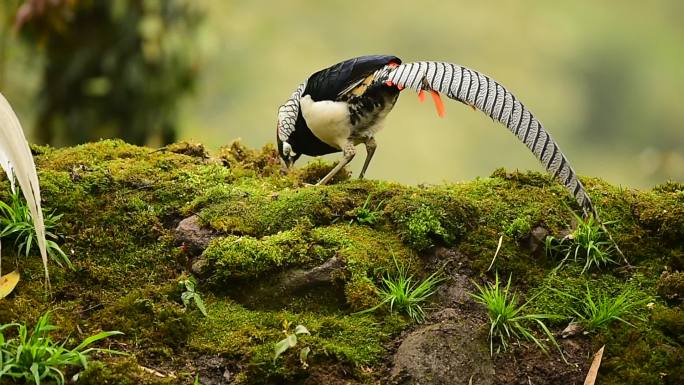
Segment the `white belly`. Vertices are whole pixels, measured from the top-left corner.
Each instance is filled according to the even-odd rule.
[[[317,102],[313,101],[309,95],[305,95],[300,101],[302,115],[313,134],[326,144],[339,149],[343,148],[352,134],[352,127],[350,123],[348,105],[346,102],[326,101],[321,101]]]

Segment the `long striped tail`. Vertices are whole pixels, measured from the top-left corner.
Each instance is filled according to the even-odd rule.
[[[436,102],[439,102],[438,92],[483,112],[493,119],[503,124],[526,145],[554,178],[561,182],[577,201],[582,209],[585,217],[592,213],[598,220],[597,213],[584,187],[575,172],[555,141],[538,120],[511,92],[490,77],[468,68],[444,62],[427,61],[408,63],[386,67],[376,73],[376,80],[402,88],[412,89],[421,94],[425,91],[432,92]]]

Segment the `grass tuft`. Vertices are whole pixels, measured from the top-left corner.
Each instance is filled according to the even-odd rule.
[[[648,297],[639,297],[633,289],[628,287],[617,296],[612,296],[602,292],[598,294],[593,294],[587,285],[586,297],[581,302],[579,311],[574,310],[572,311],[580,318],[585,330],[590,331],[605,329],[614,321],[618,321],[634,327],[626,318],[632,318],[643,321],[646,319],[638,315],[637,310],[645,305],[652,299]]]
[[[593,216],[589,216],[586,221],[575,214],[578,225],[575,231],[563,239],[558,240],[551,236],[547,237],[545,244],[547,253],[552,254],[558,252],[566,254],[560,264],[561,265],[572,256],[574,260],[584,259],[584,266],[582,270],[582,274],[593,266],[599,267],[607,265],[617,263],[612,259],[612,255],[615,250],[615,245],[609,238],[598,221]]]
[[[476,302],[483,304],[487,309],[490,325],[489,335],[490,339],[490,354],[493,354],[494,339],[498,339],[501,344],[497,348],[497,354],[502,347],[505,352],[513,339],[525,339],[533,342],[546,353],[546,348],[527,325],[530,323],[537,324],[552,343],[560,350],[559,346],[550,331],[542,320],[556,318],[561,316],[545,314],[523,314],[527,307],[529,301],[522,305],[518,305],[517,297],[510,291],[511,279],[510,275],[506,286],[502,288],[497,272],[494,284],[489,283],[485,286],[481,286],[475,283],[479,293],[470,293]]]
[[[355,210],[355,216],[350,222],[350,224],[356,221],[356,222],[360,224],[364,224],[369,226],[373,226],[379,222],[382,218],[383,213],[381,209],[384,202],[384,200],[378,203],[375,208],[370,207],[370,203],[371,195],[369,195],[363,205],[359,208]]]
[[[64,367],[73,366],[87,369],[89,355],[94,352],[103,352],[123,354],[115,350],[95,348],[88,348],[88,346],[100,340],[123,333],[116,331],[101,332],[85,339],[76,347],[70,350],[65,348],[63,343],[58,343],[52,340],[49,335],[50,331],[57,329],[55,325],[50,324],[48,312],[40,318],[31,334],[25,324],[12,323],[0,325],[0,380],[4,377],[36,384],[51,382],[61,385],[65,384]],[[17,336],[6,340],[3,331],[16,327]]]
[[[414,322],[420,323],[424,321],[425,315],[422,305],[429,297],[435,293],[437,287],[444,279],[441,275],[441,271],[436,271],[424,280],[419,282],[415,280],[413,275],[409,275],[409,271],[408,267],[402,265],[393,257],[397,273],[393,275],[387,274],[382,278],[382,287],[378,290],[378,294],[381,298],[381,302],[372,308],[365,310],[359,313],[371,312],[388,303],[391,313],[395,311],[407,314]]]
[[[7,237],[14,240],[18,253],[28,256],[37,245],[37,237],[33,219],[30,211],[27,205],[21,198],[20,193],[17,188],[11,195],[11,201],[8,203],[0,201],[0,238]],[[50,213],[43,216],[46,240],[46,249],[49,256],[61,267],[63,261],[68,267],[74,269],[71,261],[56,242],[60,238],[54,231],[63,214]]]

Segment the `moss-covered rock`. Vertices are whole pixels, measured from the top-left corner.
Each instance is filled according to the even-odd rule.
[[[52,288],[48,296],[43,287],[41,262],[36,258],[26,259],[3,242],[3,270],[21,266],[22,281],[0,308],[0,322],[33,322],[48,309],[61,327],[55,334],[75,346],[80,337],[102,330],[125,331],[109,346],[132,354],[128,359],[103,357],[78,379],[82,384],[188,384],[199,374],[205,381],[261,384],[310,383],[328,369],[343,383],[378,383],[387,378],[387,352],[400,344],[409,320],[386,310],[355,314],[378,304],[377,290],[382,278],[402,265],[416,277],[425,277],[438,268],[456,272],[463,279],[484,280],[511,274],[516,292],[525,297],[535,311],[570,316],[587,289],[616,294],[628,289],[641,298],[653,299],[631,326],[616,323],[588,335],[573,357],[590,357],[588,346],[608,343],[600,376],[607,384],[675,383],[682,375],[682,344],[681,271],[684,258],[684,197],[681,183],[668,183],[647,191],[619,188],[593,178],[582,179],[613,236],[635,268],[624,272],[617,264],[583,273],[579,262],[569,260],[559,269],[560,259],[528,246],[535,233],[561,237],[577,225],[571,211],[579,209],[564,188],[542,173],[496,171],[489,177],[461,183],[416,187],[378,181],[347,180],[345,173],[330,186],[309,186],[333,166],[320,160],[284,176],[274,147],[252,150],[236,142],[212,154],[199,144],[183,143],[154,150],[111,140],[62,149],[34,146],[45,210],[64,214],[56,232],[62,235],[61,246],[75,265],[73,272],[50,265]],[[334,257],[344,262],[335,273],[332,289],[314,286],[306,291],[286,291],[279,287],[288,277],[323,266]],[[274,345],[284,337],[282,321],[305,325],[312,333],[300,339],[300,344],[312,348],[306,366],[299,361],[295,347],[273,363]],[[193,215],[213,238],[202,252],[178,243],[173,230],[182,219]],[[193,303],[183,304],[178,280],[187,278],[193,267],[200,272],[196,288],[209,310],[205,318]],[[545,368],[531,346],[517,351],[515,362],[537,359],[532,367]],[[462,300],[455,311],[481,320],[480,307]],[[207,357],[220,357],[221,370],[206,370]],[[516,374],[506,365],[494,368],[505,378]],[[373,221],[359,220],[364,206],[373,212]],[[0,199],[8,198],[8,181],[1,180]],[[454,257],[443,261],[438,258],[446,246]],[[552,325],[554,333],[564,328],[567,318]],[[502,248],[494,260],[500,237]],[[153,371],[174,375],[158,377]],[[424,306],[441,308],[441,303]]]

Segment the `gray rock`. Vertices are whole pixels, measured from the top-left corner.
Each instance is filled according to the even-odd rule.
[[[494,367],[489,351],[486,326],[480,321],[464,319],[456,309],[444,309],[437,318],[443,320],[437,323],[421,326],[405,337],[392,359],[392,367],[390,374],[392,383],[398,385],[445,385],[468,384],[472,377],[472,385],[490,385],[494,383]]]
[[[343,277],[346,270],[346,262],[336,254],[323,264],[308,270],[295,270],[288,272],[280,284],[286,292],[293,292],[313,286],[328,284],[332,284],[337,280]]]
[[[537,226],[533,229],[530,234],[528,242],[528,247],[531,251],[531,253],[544,252],[546,239],[549,234],[545,228]]]
[[[179,223],[174,232],[175,239],[177,243],[185,245],[190,253],[194,255],[199,255],[209,244],[211,240],[217,237],[217,233],[213,230],[202,227],[200,219],[197,215],[193,215],[184,219]]]

